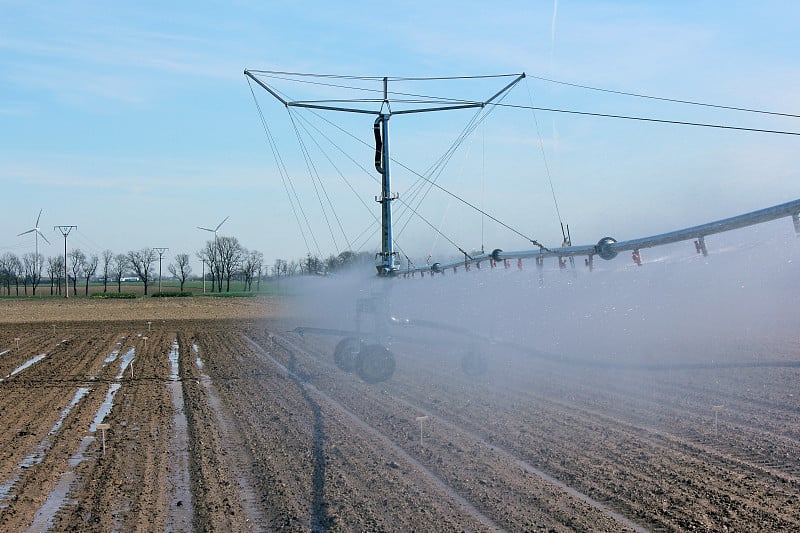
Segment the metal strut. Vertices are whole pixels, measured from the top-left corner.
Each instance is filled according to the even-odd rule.
[[[389,163],[388,122],[391,114],[382,113],[376,118],[373,129],[376,141],[375,164],[376,169],[382,176],[381,196],[375,198],[377,202],[381,203],[382,227],[382,245],[380,255],[380,264],[376,266],[379,276],[393,276],[398,269],[393,248],[392,227],[392,217],[391,202],[399,197],[391,193]]]

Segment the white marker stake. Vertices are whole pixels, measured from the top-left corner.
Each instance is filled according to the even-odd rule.
[[[152,322],[150,321],[147,322],[148,326],[148,331],[151,331],[151,326]]]
[[[719,436],[718,435],[718,414],[720,410],[725,406],[723,405],[715,405],[711,407],[715,414],[715,425],[714,423],[715,437]]]
[[[102,434],[102,442],[103,456],[105,456],[106,447],[105,442],[105,430],[110,429],[110,425],[106,423],[100,423],[102,424],[97,424],[96,428],[101,430]]]
[[[14,339],[16,343],[16,348],[18,352],[19,349],[19,342],[20,338],[16,337],[18,338],[14,338]]]
[[[419,423],[420,427],[420,444],[422,447],[423,443],[423,421],[427,420],[429,416],[425,415],[427,416],[422,416],[416,417],[416,419]]]

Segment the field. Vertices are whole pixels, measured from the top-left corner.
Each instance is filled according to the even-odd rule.
[[[0,299],[0,530],[5,531],[638,531],[791,531],[800,529],[800,362],[797,344],[781,340],[747,364],[587,364],[498,345],[488,348],[486,374],[469,376],[460,371],[461,345],[400,335],[392,344],[398,368],[390,381],[370,385],[334,366],[331,354],[338,338],[291,332],[298,322],[287,300],[259,297],[227,299],[194,298],[111,301]]]

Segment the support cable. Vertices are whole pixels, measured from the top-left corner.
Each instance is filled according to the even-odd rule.
[[[298,206],[313,239],[313,233],[298,198],[297,199],[298,205],[296,206],[292,194],[297,195],[290,177],[276,144],[259,103],[255,95],[252,85],[248,78],[248,83],[264,130],[270,147],[276,162],[283,185],[290,203],[290,205],[304,241],[308,255],[311,255],[310,246],[298,214]],[[289,186],[291,184],[291,192]],[[314,241],[316,245],[316,239]]]
[[[800,136],[800,132],[743,127],[708,123],[704,123],[663,119],[625,115],[620,115],[590,112],[533,106],[529,106],[514,104],[492,103],[487,105],[521,109],[532,109],[542,111],[607,118],[679,125],[711,128],[762,133],[797,136]]]
[[[560,211],[555,192],[551,174],[544,148],[543,141],[538,121],[535,110],[531,108],[531,113],[533,117],[535,125],[547,178],[551,191],[558,220],[562,229],[562,235],[565,241],[567,240],[564,234],[564,226]],[[533,97],[526,79],[526,86],[531,107],[533,107]]]
[[[338,255],[340,251],[320,193],[319,188],[322,187],[324,191],[320,178],[315,167],[295,121],[291,109],[287,107],[286,109],[291,121],[299,144],[301,148],[309,175],[312,183],[326,223],[333,241],[334,246]],[[321,258],[321,251],[318,247],[318,253]],[[320,187],[316,186],[319,181]]]
[[[795,118],[800,118],[800,115],[788,113],[769,111],[750,108],[714,104],[702,102],[661,97],[608,89],[573,83],[556,80],[538,76],[528,75],[529,77],[547,82],[596,91],[648,99],[699,106],[738,111],[779,116]]]

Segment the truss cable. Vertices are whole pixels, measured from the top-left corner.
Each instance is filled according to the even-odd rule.
[[[298,214],[298,210],[295,204],[287,182],[292,183],[282,158],[277,148],[276,144],[254,92],[250,80],[248,79],[248,84],[260,117],[261,122],[277,165],[281,179],[292,209],[295,218],[305,244],[308,255],[311,255],[309,243]],[[303,211],[301,206],[298,206],[308,226],[308,221]],[[296,197],[296,192],[292,184],[291,189]]]
[[[301,114],[297,112],[297,117],[303,121],[304,125],[304,129],[313,140],[313,135],[308,131],[308,127],[314,128],[313,129],[343,155],[360,168],[371,178],[375,181],[380,184],[380,180],[370,172],[360,163],[351,156],[331,139],[315,125]],[[351,191],[370,214],[375,221],[378,221],[378,217],[374,213],[349,181],[335,164],[325,150],[314,140],[315,144],[320,148],[320,150],[325,156]],[[318,113],[314,112],[315,116]]]
[[[390,160],[408,171],[422,180],[418,183],[426,182],[429,183],[446,194],[451,196],[465,205],[526,240],[544,251],[551,251],[547,248],[536,240],[529,237],[512,227],[508,225],[489,213],[441,186],[436,183],[422,174],[414,170],[395,158],[391,157]],[[322,120],[356,141],[372,150],[373,148],[370,144],[326,118],[317,112],[312,110],[311,112]],[[468,126],[477,119],[474,117],[467,126],[459,137],[461,138],[468,134],[488,116],[488,112],[470,129]],[[407,208],[411,207],[400,197],[399,202]],[[378,180],[370,172],[366,172],[371,178]],[[500,104],[490,104],[489,110]],[[357,163],[359,167],[365,170],[364,167]],[[412,213],[417,214],[413,209]],[[252,85],[251,92],[253,92]]]
[[[546,172],[547,179],[550,187],[558,220],[562,229],[562,236],[564,237],[564,241],[567,241],[566,235],[564,235],[563,231],[564,226],[556,196],[549,166],[544,148],[543,141],[538,122],[535,110],[531,108],[531,113],[533,117],[539,142],[541,152]],[[533,97],[526,79],[525,83],[531,107],[533,107]]]
[[[451,196],[460,202],[505,228],[511,231],[544,251],[551,251],[542,245],[537,241],[525,235],[504,223],[489,213],[439,185],[433,182],[423,175],[393,157],[389,157],[391,161],[419,178],[418,182],[424,181],[432,183],[432,186]],[[371,145],[329,120],[314,112],[314,114],[349,137],[362,144],[371,150],[374,148]],[[408,207],[402,196],[398,201],[405,206]],[[378,180],[371,173],[367,172],[373,179]],[[364,167],[357,163],[362,169]]]
[[[703,123],[643,117],[609,114],[541,107],[512,104],[504,104],[499,103],[491,103],[486,105],[523,109],[531,109],[543,111],[588,116],[659,123],[690,126],[753,132],[796,136],[800,136],[800,132],[743,127],[734,126],[709,123]]]
[[[484,108],[480,108],[468,122],[450,146],[431,166],[424,174],[426,176],[431,176],[431,180],[422,175],[418,175],[425,181],[418,180],[408,189],[407,194],[411,194],[411,202],[415,203],[415,207],[411,209],[413,213],[418,213],[419,208],[446,167],[448,163],[464,140],[482,121],[488,114]],[[398,232],[398,236],[402,235],[411,220],[410,214]],[[403,217],[403,213],[400,213],[399,219]],[[479,118],[483,113],[483,118]],[[425,188],[427,184],[427,191]]]
[[[319,189],[321,187],[327,196],[323,185],[315,167],[295,121],[293,114],[290,108],[286,107],[287,113],[289,116],[302,151],[309,175],[315,190],[323,215],[337,253],[338,255],[340,252],[336,239],[320,194]],[[322,255],[318,246],[318,253],[321,259]],[[316,185],[319,181],[319,187]]]
[[[340,219],[326,189],[323,184],[321,179],[317,173],[317,178],[320,182],[323,192],[328,203],[342,235],[347,243],[348,249],[352,248],[350,241],[343,227]],[[342,173],[315,138],[301,122],[301,126],[319,150],[328,161],[331,166],[336,170],[342,180],[349,185]],[[298,119],[300,119],[299,114],[296,114]]]
[[[552,83],[596,91],[648,99],[699,106],[738,111],[779,116],[795,118],[800,118],[800,115],[788,113],[761,110],[750,108],[714,104],[702,102],[661,97],[608,89],[573,83],[561,81],[533,75],[527,75],[531,78]]]

